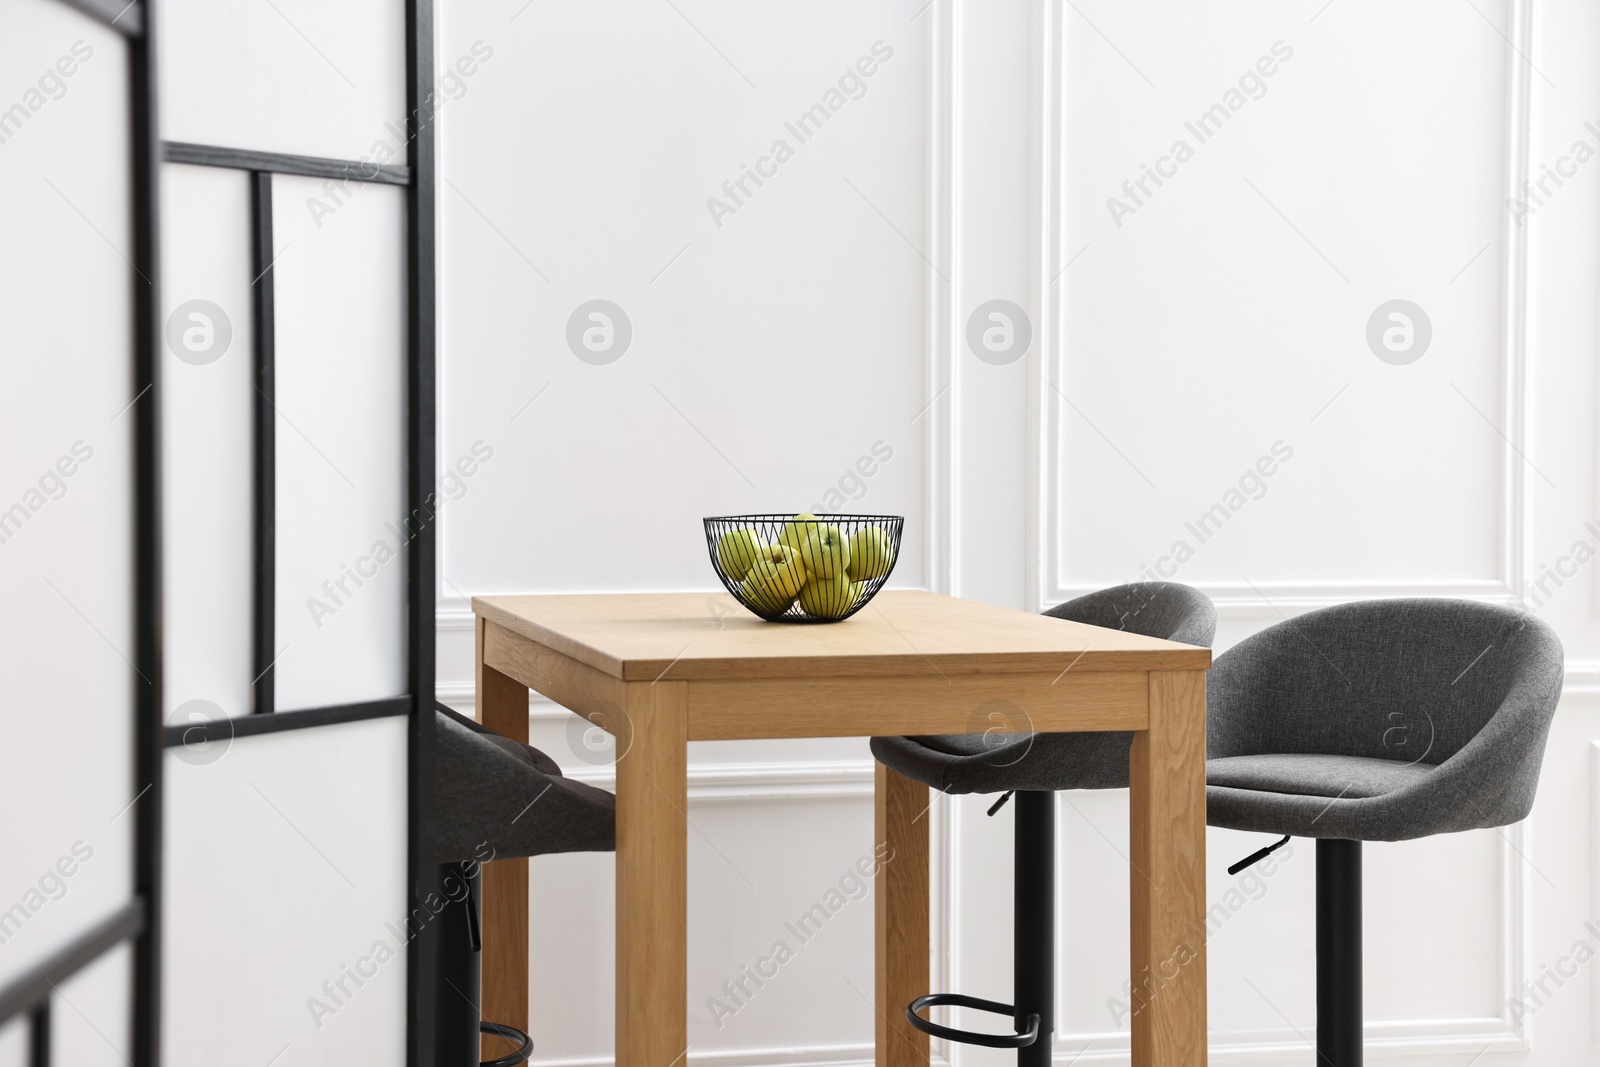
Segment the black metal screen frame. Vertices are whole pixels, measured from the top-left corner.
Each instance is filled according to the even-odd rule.
[[[134,605],[133,772],[138,791],[132,803],[134,848],[133,895],[122,907],[0,990],[0,1024],[25,1013],[30,1018],[30,1063],[47,1066],[52,1056],[51,997],[57,986],[119,945],[132,941],[131,1008],[131,1067],[159,1067],[160,1021],[163,777],[162,581],[158,363],[159,343],[159,151],[156,116],[156,57],[151,11],[156,0],[62,0],[67,4],[122,34],[128,49],[131,213],[133,241],[130,282],[134,310],[131,379],[133,418],[133,505],[132,553]]]
[[[251,713],[262,714],[275,711],[274,671],[276,554],[275,407],[275,276],[273,268],[273,227],[272,172],[254,169],[249,173],[252,298],[252,382],[256,393],[252,398],[252,556]]]
[[[419,253],[411,236],[417,229],[412,196],[414,168],[166,141],[161,146],[162,161],[244,171],[249,184],[249,259],[252,319],[252,419],[251,672],[249,717],[274,716],[271,725],[234,723],[232,731],[207,726],[206,736],[243,736],[410,712],[410,696],[357,705],[368,712],[351,717],[345,705],[297,710],[278,721],[275,693],[276,633],[276,299],[274,241],[274,175],[330,177],[349,182],[402,186],[407,190],[407,517],[419,530],[408,546],[408,557],[433,551],[431,487],[419,496],[411,478],[418,442],[426,443],[426,475],[431,486],[433,465],[432,264],[428,263],[426,295],[421,292],[413,262]],[[408,665],[416,655],[411,637],[420,630],[426,633],[431,658],[434,623],[431,592],[426,620],[419,617],[412,593],[415,579],[408,566],[407,631]],[[419,379],[414,341],[420,321],[427,325],[427,380]],[[166,743],[175,746],[195,741],[197,726],[170,727]],[[416,693],[415,672],[408,666],[408,694]],[[431,564],[426,577],[426,589],[434,589]],[[431,231],[426,254],[432,255]],[[426,302],[425,319],[418,317]]]
[[[418,529],[412,550],[407,553],[408,683],[412,698],[408,752],[408,901],[411,915],[434,893],[438,878],[435,842],[436,534],[436,305],[434,65],[435,31],[434,0],[406,0],[406,88],[412,179],[407,188],[407,499]],[[435,1034],[434,979],[438,964],[438,924],[427,923],[407,945],[407,1066],[433,1067]]]
[[[230,720],[165,728],[163,742],[168,747],[197,741],[197,730],[210,739],[316,727],[386,716],[408,715],[407,909],[423,908],[437,881],[434,830],[434,732],[436,565],[435,168],[433,64],[434,32],[433,0],[406,0],[406,85],[410,165],[379,164],[177,142],[160,145],[163,161],[244,171],[249,175],[253,333],[252,556],[252,657],[251,714]],[[275,287],[272,226],[272,177],[279,174],[404,187],[406,208],[406,528],[415,531],[407,546],[406,638],[407,694],[364,703],[282,712],[276,711],[274,686],[276,506],[275,489]],[[437,932],[428,923],[407,944],[407,1067],[432,1067],[434,1046],[433,975],[437,965]]]

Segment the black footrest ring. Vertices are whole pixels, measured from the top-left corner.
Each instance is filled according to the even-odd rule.
[[[497,1036],[520,1044],[520,1047],[505,1055],[491,1060],[482,1061],[479,1067],[513,1067],[527,1062],[533,1049],[533,1042],[529,1035],[514,1027],[485,1021],[480,1021],[479,1028],[481,1034]]]
[[[919,1030],[932,1036],[962,1043],[994,1048],[1022,1048],[1033,1044],[1038,1038],[1040,1019],[1039,1014],[1029,1014],[1027,1030],[1010,1035],[970,1032],[940,1025],[924,1019],[916,1013],[926,1008],[941,1005],[964,1007],[1014,1018],[1014,1006],[954,993],[937,993],[925,995],[914,1000],[905,1010],[906,1019]]]

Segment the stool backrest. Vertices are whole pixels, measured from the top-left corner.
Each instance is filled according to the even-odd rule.
[[[1562,682],[1563,656],[1560,640],[1543,621],[1514,609],[1466,601],[1438,599],[1401,599],[1350,603],[1307,613],[1263,630],[1218,657],[1208,677],[1208,757],[1300,753],[1391,759],[1411,763],[1442,764],[1491,727],[1498,743],[1520,750],[1501,754],[1509,761],[1530,745],[1540,755]]]
[[[564,777],[558,765],[542,752],[491,731],[440,704],[436,712],[436,852],[440,862],[514,858],[568,851],[608,851],[614,849],[614,796],[604,790]]]
[[[1216,624],[1216,611],[1209,598],[1194,588],[1177,583],[1150,582],[1127,584],[1096,591],[1063,603],[1045,612],[1049,616],[1204,647],[1212,645]]]

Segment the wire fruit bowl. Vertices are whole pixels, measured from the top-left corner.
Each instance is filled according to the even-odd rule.
[[[820,623],[843,621],[865,606],[886,582],[898,559],[904,520],[901,516],[812,514],[804,513],[708,517],[703,520],[712,566],[728,591],[746,608],[767,622]]]

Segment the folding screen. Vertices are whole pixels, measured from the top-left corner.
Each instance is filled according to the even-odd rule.
[[[164,1005],[166,1062],[177,1067],[228,1057],[263,1063],[431,1063],[431,926],[424,902],[433,883],[431,824],[434,572],[431,23],[423,0],[357,0],[334,6],[290,2],[233,10],[200,0],[172,0],[162,6],[163,76],[164,345],[168,548],[167,847],[169,886]]]

